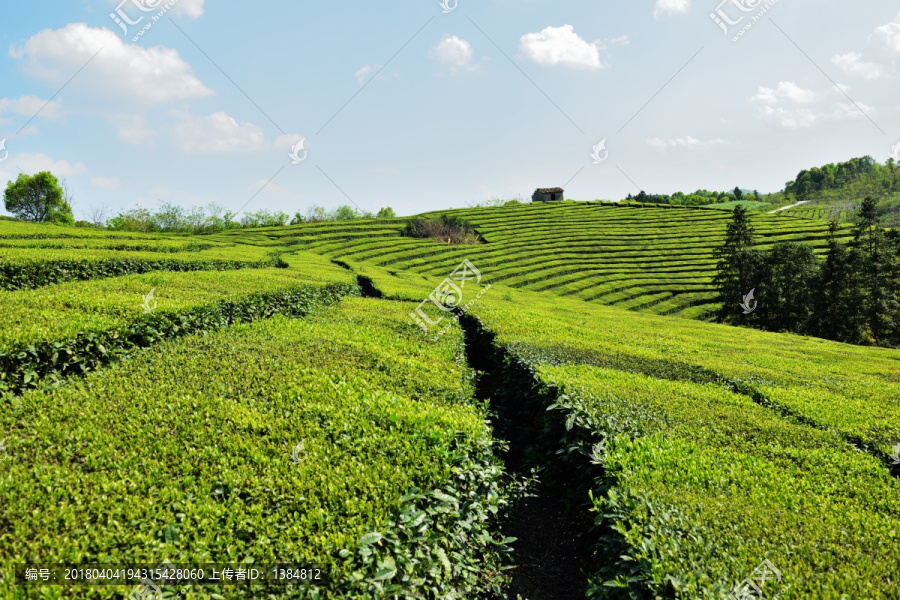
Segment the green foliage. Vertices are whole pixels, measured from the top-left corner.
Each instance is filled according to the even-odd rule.
[[[9,181],[4,194],[5,209],[20,219],[36,222],[49,222],[61,225],[73,225],[72,208],[65,200],[63,189],[58,180],[51,172],[43,171],[30,176],[20,172],[15,182]]]
[[[453,214],[443,214],[436,218],[417,218],[408,220],[402,235],[415,238],[431,239],[439,241],[446,241],[450,244],[473,244],[478,243],[479,237],[472,224],[464,218]]]
[[[722,320],[733,319],[742,313],[738,300],[748,295],[757,283],[760,258],[759,254],[754,248],[754,229],[750,222],[747,209],[739,205],[734,208],[731,220],[726,228],[724,244],[715,252],[719,260],[717,267],[717,274],[713,280],[719,292],[718,300],[721,304],[719,316]]]
[[[0,391],[20,392],[25,389],[56,383],[69,376],[80,375],[132,354],[137,349],[147,347],[188,334],[205,333],[237,323],[248,322],[277,315],[303,316],[316,306],[330,304],[349,294],[359,294],[355,285],[331,284],[323,287],[308,285],[278,292],[250,294],[242,298],[199,307],[183,312],[157,312],[119,328],[102,331],[80,333],[74,338],[54,341],[31,343],[0,351]]]
[[[472,598],[497,587],[507,541],[493,534],[492,526],[506,507],[505,490],[482,408],[472,403],[472,374],[458,359],[463,339],[456,329],[436,344],[424,343],[417,329],[406,324],[407,307],[353,299],[303,320],[267,319],[205,335],[192,335],[142,353],[140,359],[121,363],[60,389],[26,393],[0,415],[0,430],[14,432],[6,441],[10,459],[4,462],[3,512],[9,523],[0,552],[0,571],[10,573],[12,563],[24,561],[67,563],[107,560],[123,564],[155,563],[165,558],[175,563],[252,562],[256,565],[284,562],[322,565],[329,575],[321,586],[203,588],[204,593],[237,598]],[[123,597],[129,589],[91,587],[92,598]],[[88,588],[53,588],[65,595],[80,595]],[[0,589],[10,590],[9,579],[0,579]],[[60,526],[77,533],[60,537]],[[296,462],[290,455],[302,443]]]
[[[396,218],[396,214],[392,208],[388,206],[389,207],[383,207],[377,212],[376,218],[381,218],[392,219]]]

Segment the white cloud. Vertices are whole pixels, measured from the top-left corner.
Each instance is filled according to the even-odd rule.
[[[177,4],[173,7],[174,12],[179,15],[186,15],[194,19],[201,17],[204,13],[204,4],[205,0],[178,0]]]
[[[836,97],[844,97],[839,91],[833,89],[826,93],[818,94],[813,91],[804,89],[791,82],[780,82],[776,88],[760,87],[758,93],[748,99],[749,101],[765,104],[757,109],[757,117],[788,129],[808,128],[818,123],[863,118],[864,116],[860,109],[869,113],[873,108],[857,101],[858,108],[853,103],[841,101],[830,101]],[[849,86],[838,84],[839,89],[845,92],[849,90]]]
[[[875,63],[863,61],[861,53],[850,52],[846,54],[834,56],[831,62],[849,75],[861,77],[865,79],[875,79],[884,78],[888,76],[884,69],[879,65]]]
[[[574,27],[570,25],[564,25],[560,27],[549,26],[538,33],[529,33],[522,36],[520,40],[520,51],[528,58],[538,64],[548,66],[560,65],[575,68],[598,70],[606,66],[600,60],[598,45],[587,42],[574,32]]]
[[[117,138],[121,141],[131,144],[140,144],[152,138],[155,132],[146,126],[143,115],[122,115],[116,115],[110,118],[111,121],[117,130]]]
[[[16,178],[19,169],[28,174],[33,174],[42,171],[49,171],[58,177],[73,176],[82,174],[86,172],[86,166],[81,162],[71,163],[65,160],[55,160],[43,153],[18,153],[10,156],[10,160],[6,161],[3,166],[14,165],[11,173],[0,172],[0,182]]]
[[[758,109],[758,117],[776,124],[788,129],[808,128],[821,122],[840,121],[864,118],[864,116],[855,105],[845,102],[836,102],[829,106],[816,109],[810,108],[789,108],[766,106]],[[874,108],[861,103],[856,103],[867,113],[872,112]]]
[[[55,101],[46,101],[32,95],[30,96],[22,96],[18,99],[0,98],[0,114],[15,114],[30,117],[36,115],[40,110],[40,116],[47,118],[57,118],[60,114],[60,104]]]
[[[471,62],[473,57],[473,50],[471,45],[466,41],[454,35],[444,34],[439,44],[431,50],[430,56],[438,61],[451,67],[453,71],[460,69],[467,69],[472,70],[476,68]]]
[[[91,185],[98,188],[109,190],[114,190],[118,188],[120,183],[120,179],[113,177],[106,177],[96,176],[91,179]]]
[[[816,100],[816,95],[813,91],[804,89],[791,82],[780,82],[775,88],[771,88],[760,86],[757,93],[749,99],[750,101],[774,104],[784,101],[800,103],[810,103]]]
[[[900,54],[900,12],[892,22],[876,28],[871,37],[879,42],[890,51]]]
[[[285,152],[290,152],[294,145],[296,145],[301,139],[306,140],[303,147],[306,151],[310,149],[310,144],[308,139],[304,136],[300,134],[286,134],[276,138],[273,144],[273,148],[276,150],[282,150]]]
[[[657,0],[654,9],[653,15],[655,19],[661,14],[671,15],[687,13],[691,7],[691,0]]]
[[[186,154],[211,154],[246,153],[264,150],[268,147],[261,129],[249,122],[242,124],[223,112],[217,112],[205,117],[196,116],[186,113],[172,113],[180,118],[181,122],[174,126],[171,132],[172,142]]]
[[[367,65],[358,70],[355,74],[358,82],[361,86],[366,81],[368,74],[376,68]]]
[[[696,150],[729,144],[728,141],[718,138],[707,140],[699,140],[689,135],[684,137],[666,140],[659,138],[653,138],[647,141],[649,145],[661,151],[676,150],[682,149],[685,150]]]
[[[93,28],[84,23],[72,23],[59,30],[45,30],[31,37],[22,48],[10,48],[10,57],[24,60],[24,71],[37,79],[56,85],[63,85],[99,51],[89,66],[74,79],[70,87],[89,95],[148,104],[160,103],[176,99],[201,98],[214,94],[194,74],[189,64],[182,59],[176,50],[158,46],[147,48],[125,43],[113,32],[105,28]]]

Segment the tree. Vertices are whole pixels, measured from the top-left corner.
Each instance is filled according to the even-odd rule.
[[[737,200],[739,201],[743,199],[743,192],[739,187],[735,187],[734,192],[733,192]]]
[[[809,246],[790,242],[780,242],[761,257],[756,285],[756,294],[761,310],[754,312],[755,321],[761,328],[779,332],[789,331],[798,332],[806,331],[812,312],[812,287],[818,271],[818,265],[814,252]]]
[[[730,320],[745,313],[740,307],[740,302],[758,283],[757,274],[759,262],[759,253],[753,249],[753,229],[749,221],[748,210],[743,206],[739,205],[734,208],[731,221],[727,227],[724,244],[715,252],[718,259],[717,274],[713,279],[719,293],[718,300],[721,304],[719,316],[720,320]]]
[[[828,251],[813,285],[815,292],[812,299],[813,307],[809,329],[809,333],[816,336],[843,342],[858,344],[864,341],[865,322],[862,310],[862,297],[858,279],[846,247],[837,240],[838,224],[835,220],[829,226]]]
[[[339,221],[347,221],[357,219],[361,216],[357,210],[352,207],[348,205],[343,205],[334,210],[334,220]]]
[[[391,219],[396,218],[395,212],[390,206],[381,208],[377,214],[376,218],[386,218]]]
[[[868,336],[872,342],[882,345],[897,343],[900,333],[900,262],[892,244],[888,242],[883,230],[879,227],[879,218],[875,200],[871,197],[866,197],[861,206],[859,213],[860,221],[856,227],[851,254],[855,270],[859,278],[862,297],[862,309],[868,331]]]
[[[31,176],[20,173],[16,181],[8,183],[4,196],[5,209],[20,219],[37,222],[54,222],[60,224],[74,224],[71,206],[65,200],[64,191],[56,177],[46,170]]]

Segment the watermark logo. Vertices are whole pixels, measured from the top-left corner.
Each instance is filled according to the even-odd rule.
[[[605,138],[596,145],[592,147],[592,152],[590,155],[593,160],[593,164],[600,164],[606,161],[609,157],[609,153],[606,148],[606,144],[607,138]]]
[[[299,465],[302,460],[302,456],[301,454],[305,448],[305,440],[293,447],[290,457],[291,462],[296,465]]]
[[[893,465],[900,465],[900,442],[893,447],[891,457]]]
[[[8,457],[8,452],[5,446],[6,437],[2,440],[0,440],[0,462],[1,462],[5,461]]]
[[[127,597],[128,600],[163,600],[163,592],[150,576],[142,579],[140,584],[133,589]],[[178,571],[175,566],[171,562],[164,560],[151,570],[150,574],[159,578],[162,583],[162,579],[170,580],[178,577]],[[175,596],[170,598],[176,599],[186,596],[193,584],[188,584]]]
[[[781,584],[782,579],[782,575],[772,562],[766,558],[753,572],[750,576],[739,583],[733,588],[729,597],[730,600],[752,600],[766,598],[764,590],[767,583],[771,582],[768,591],[771,592],[774,586]],[[790,588],[790,584],[782,589],[775,596],[769,596],[777,600]]]
[[[754,300],[754,296],[755,288],[753,288],[747,295],[743,296],[743,301],[739,305],[743,310],[745,315],[749,314],[755,311],[758,305],[758,302]]]
[[[150,314],[154,312],[157,307],[157,301],[154,297],[155,287],[146,295],[142,296],[143,300],[142,307],[144,314]]]
[[[0,163],[4,162],[8,157],[9,153],[6,149],[5,144],[8,138],[3,138],[5,139],[0,140]]]
[[[129,26],[136,26],[142,23],[146,17],[150,20],[131,38],[131,42],[135,42],[141,37],[157,22],[176,4],[178,0],[169,0],[166,4],[162,6],[163,0],[123,0],[109,16],[122,30],[124,36],[129,36]],[[150,13],[157,12],[153,15],[146,14],[133,19],[126,13],[124,7],[129,3],[142,13]]]
[[[447,14],[454,11],[458,6],[458,0],[442,0],[439,4],[443,10],[443,14]]]
[[[308,156],[308,152],[305,148],[306,139],[304,137],[293,146],[292,145],[292,150],[289,156],[292,160],[292,164],[299,164],[305,160]],[[300,154],[302,151],[302,157]]]
[[[765,15],[765,13],[780,0],[767,0],[763,6],[763,0],[723,0],[709,16],[722,30],[725,37],[732,35],[731,41],[736,42]],[[726,5],[730,7],[726,10]]]
[[[438,326],[447,316],[453,321],[458,321],[460,314],[465,314],[474,303],[478,301],[491,286],[490,284],[480,288],[476,296],[463,305],[463,301],[466,282],[474,282],[474,286],[479,286],[482,279],[482,273],[466,258],[444,281],[439,284],[426,300],[424,300],[410,316],[414,324],[419,325],[428,336],[430,327]],[[430,301],[443,314],[435,320],[431,319],[425,311],[425,307]],[[453,325],[450,321],[433,337],[434,342]]]
[[[895,161],[900,162],[900,141],[894,146],[893,146],[891,150],[891,154]],[[0,148],[2,148],[2,142],[0,142]],[[1,162],[4,159],[0,159]]]

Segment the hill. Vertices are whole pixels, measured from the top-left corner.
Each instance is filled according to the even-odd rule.
[[[712,250],[724,237],[725,211],[566,202],[438,212],[475,225],[481,243],[454,244],[402,236],[405,220],[383,219],[242,230],[207,236],[132,234],[0,222],[0,506],[0,597],[120,598],[160,587],[167,597],[339,599],[557,597],[727,598],[755,588],[784,599],[895,598],[900,528],[900,352],[651,314],[705,315],[711,308]],[[273,576],[246,582],[131,577],[110,567],[166,565],[260,570]],[[823,248],[827,223],[755,213],[754,224],[765,245],[792,239]],[[63,578],[66,565],[78,565],[103,585],[25,578],[28,565],[54,569]],[[272,578],[285,571],[303,576],[289,586]]]
[[[310,250],[347,263],[361,263],[436,277],[447,272],[464,257],[469,257],[490,280],[513,288],[537,291],[658,314],[697,318],[707,317],[716,310],[715,293],[711,282],[715,272],[714,248],[721,243],[730,214],[723,211],[655,205],[640,206],[568,201],[560,204],[529,204],[487,208],[443,211],[470,221],[485,240],[484,244],[460,246],[402,237],[403,221],[370,221],[312,224],[286,228],[271,228],[253,233],[233,232],[215,235],[212,239],[226,242],[240,240],[264,248],[283,246]],[[819,250],[824,250],[828,223],[756,214],[752,217],[762,249],[780,241],[804,242]]]

